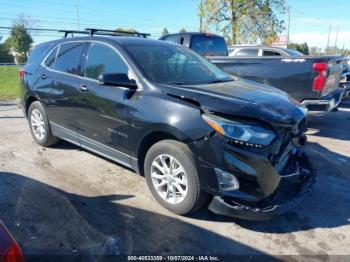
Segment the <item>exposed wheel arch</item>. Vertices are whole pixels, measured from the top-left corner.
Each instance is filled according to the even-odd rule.
[[[26,117],[28,117],[28,112],[30,105],[34,102],[39,100],[35,97],[33,96],[32,96],[31,96],[26,99],[25,108]]]
[[[160,141],[165,140],[173,140],[180,141],[178,138],[171,134],[167,132],[161,131],[156,131],[149,134],[143,138],[138,149],[137,157],[138,159],[138,170],[141,175],[144,176],[144,162],[147,151],[149,150],[151,146]]]

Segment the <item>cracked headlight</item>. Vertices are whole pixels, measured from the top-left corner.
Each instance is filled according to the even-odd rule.
[[[242,144],[255,147],[261,147],[269,145],[275,137],[275,135],[272,131],[258,125],[251,125],[243,123],[236,122],[211,115],[207,115],[203,114],[202,116],[206,123],[208,123],[214,130],[222,135],[227,137],[231,139],[238,144]]]

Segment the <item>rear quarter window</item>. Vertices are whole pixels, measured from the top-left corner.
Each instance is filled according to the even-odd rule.
[[[259,52],[259,49],[250,48],[248,49],[242,49],[235,55],[238,56],[247,56],[245,57],[252,56],[258,56]]]
[[[263,56],[281,56],[281,53],[277,52],[278,51],[268,50],[264,50],[263,52]]]
[[[30,53],[29,58],[27,62],[28,63],[41,63],[44,58],[47,54],[48,51],[52,45],[48,44],[41,44],[34,48]]]

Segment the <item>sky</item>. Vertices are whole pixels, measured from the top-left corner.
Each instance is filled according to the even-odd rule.
[[[30,23],[30,27],[61,29],[83,29],[87,27],[114,29],[119,27],[128,28],[134,28],[142,32],[151,33],[153,37],[159,38],[164,26],[171,32],[178,32],[182,27],[189,31],[199,31],[198,6],[199,0],[72,0],[0,0],[0,26],[10,26],[17,19],[19,15],[23,15]],[[291,6],[290,41],[298,43],[306,42],[311,46],[326,47],[330,24],[332,25],[332,31],[329,43],[334,46],[338,29],[339,29],[337,44],[339,48],[350,48],[350,18],[348,14],[348,6],[345,0],[335,0],[331,1],[321,0],[287,0],[287,5]],[[61,35],[54,32],[32,32],[35,43],[55,39]],[[3,35],[3,40],[7,37],[9,30],[0,29],[0,35]],[[280,14],[281,18],[287,20],[286,14]]]

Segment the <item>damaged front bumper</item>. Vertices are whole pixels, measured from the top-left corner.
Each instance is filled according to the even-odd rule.
[[[269,197],[259,202],[240,202],[234,199],[217,196],[214,197],[209,206],[209,210],[217,214],[248,220],[257,221],[262,221],[269,220],[275,217],[283,214],[296,208],[312,190],[315,180],[314,173],[307,172],[305,173],[301,172],[297,177],[298,183],[294,184],[282,181],[282,182],[276,192]]]
[[[220,143],[220,138],[215,136],[206,141],[198,142],[195,146],[200,152],[211,152],[211,156],[208,154],[202,156],[197,163],[203,189],[214,196],[209,208],[213,213],[249,220],[267,220],[296,208],[311,191],[315,180],[315,173],[310,164],[307,157],[300,148],[291,142],[279,156],[278,160],[274,162],[271,157],[272,148],[254,152],[228,144],[227,141]],[[218,168],[234,176],[239,183],[239,187],[235,190],[224,191],[220,189],[220,184],[214,171]],[[216,146],[221,143],[221,147]]]

